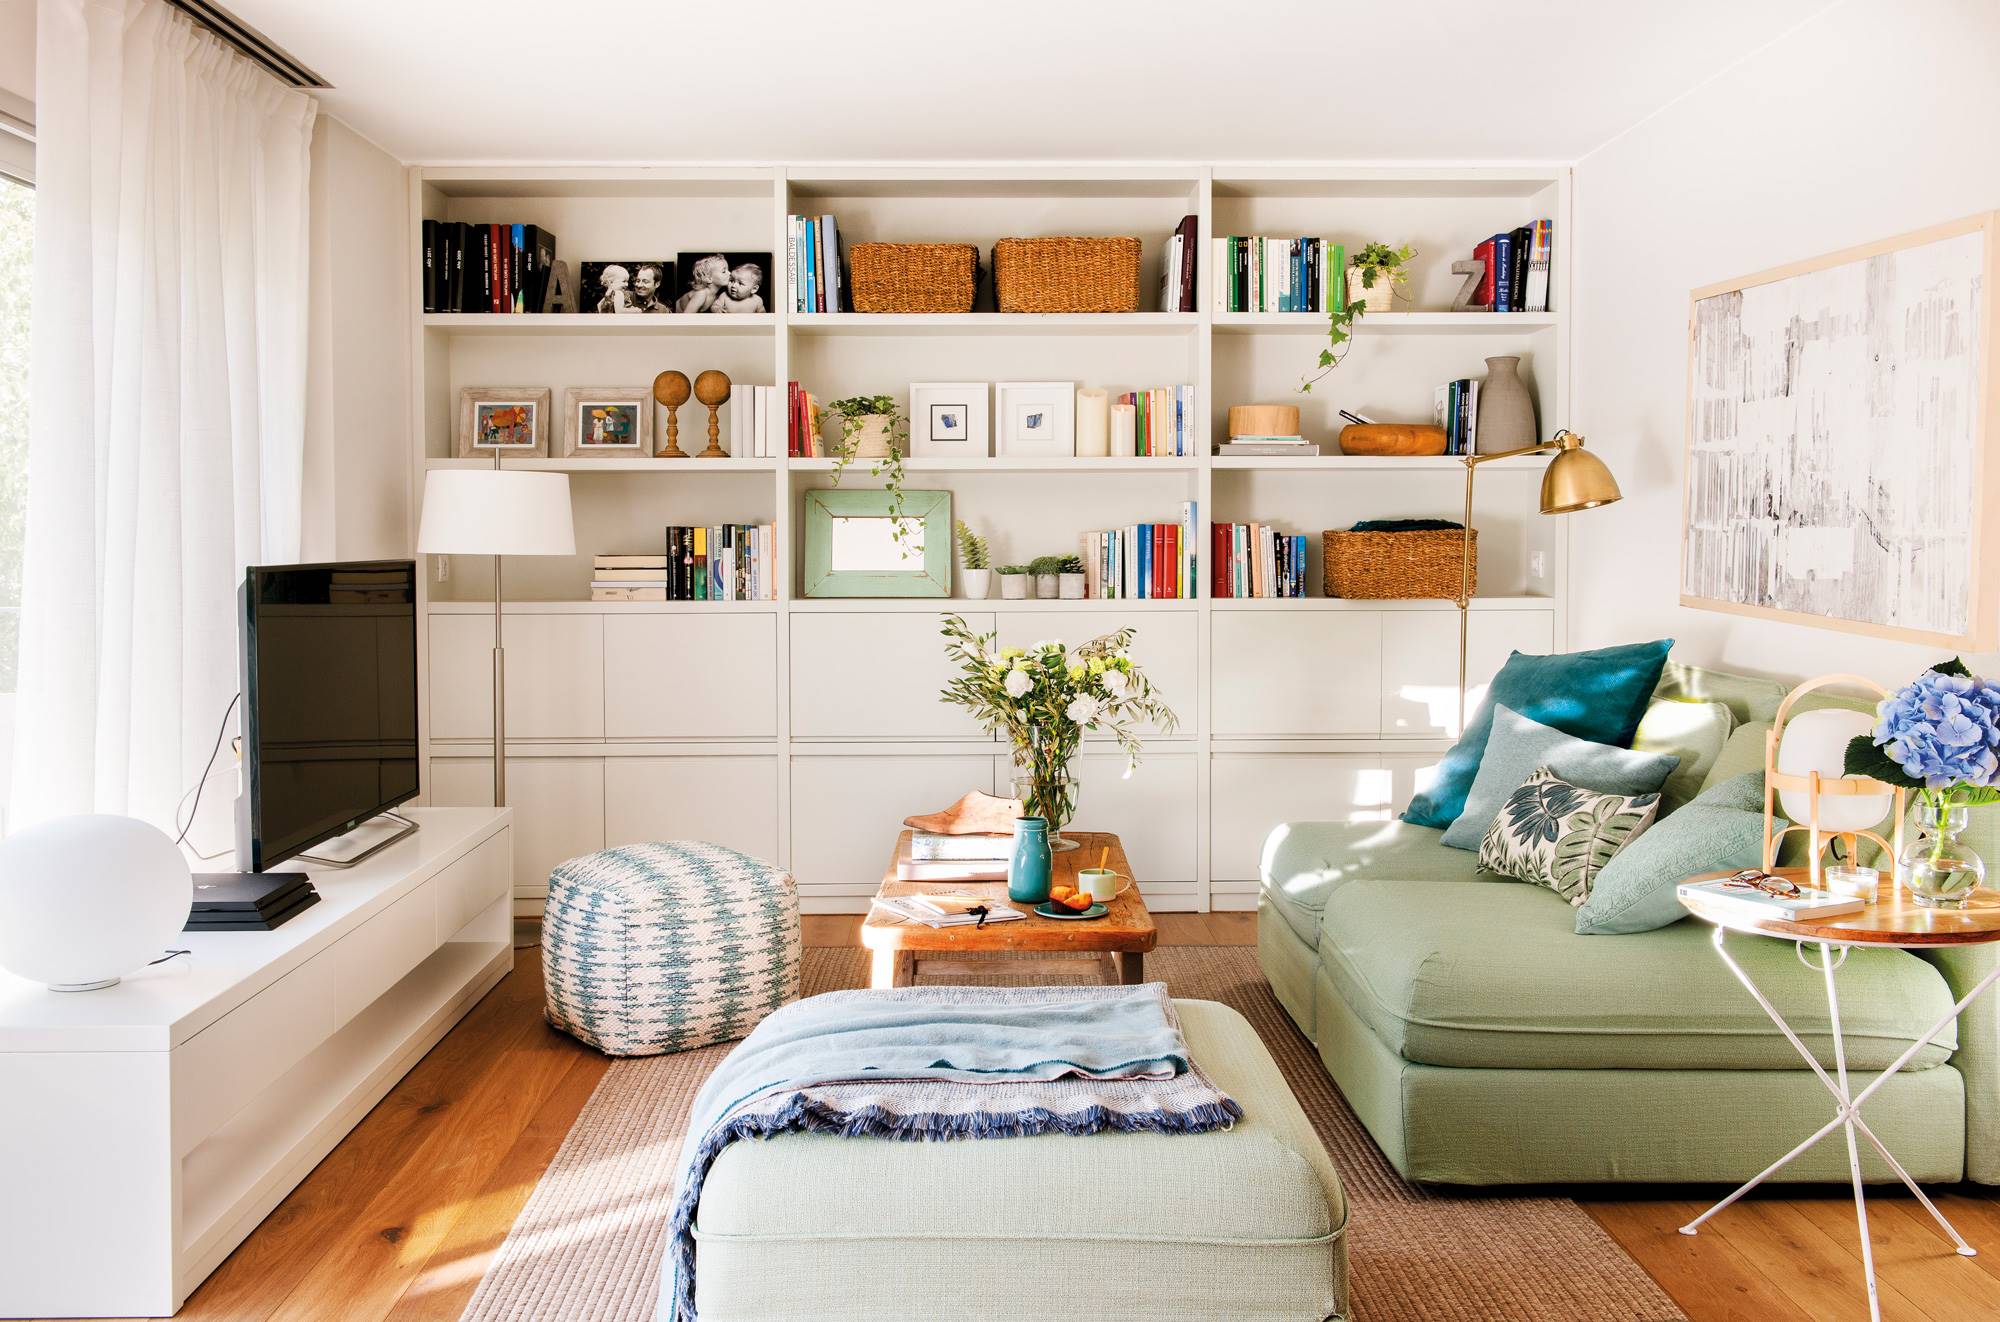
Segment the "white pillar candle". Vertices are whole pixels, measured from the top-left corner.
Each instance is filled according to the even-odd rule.
[[[1106,390],[1098,388],[1083,388],[1078,390],[1076,400],[1076,433],[1075,454],[1080,457],[1101,457],[1109,454],[1109,396]]]
[[[1136,453],[1136,412],[1133,404],[1119,403],[1110,408],[1110,454],[1116,457],[1134,457]]]

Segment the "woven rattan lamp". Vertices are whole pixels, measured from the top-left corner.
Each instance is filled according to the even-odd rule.
[[[1500,452],[1459,456],[1465,468],[1464,516],[1462,526],[1462,568],[1460,590],[1455,603],[1459,614],[1458,649],[1457,734],[1464,733],[1468,648],[1469,605],[1473,588],[1473,513],[1474,479],[1478,465],[1502,459],[1549,451],[1555,452],[1542,478],[1539,507],[1543,515],[1567,514],[1617,502],[1622,493],[1606,464],[1584,449],[1584,437],[1565,429],[1546,442]]]

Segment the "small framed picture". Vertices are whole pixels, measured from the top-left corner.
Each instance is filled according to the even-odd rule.
[[[572,387],[566,392],[564,457],[644,458],[652,455],[653,402],[650,390],[640,387]]]
[[[627,261],[585,261],[580,264],[581,287],[578,293],[578,311],[584,313],[666,314],[673,311],[676,264],[667,260],[631,260]]]
[[[769,277],[773,265],[771,252],[698,251],[680,253],[676,265],[680,275],[673,311],[684,314],[697,313],[732,314],[771,312]]]
[[[458,425],[454,453],[458,458],[503,456],[532,458],[548,456],[548,415],[552,399],[549,388],[525,387],[467,387],[460,390]]]
[[[913,383],[910,388],[911,453],[915,456],[946,457],[989,457],[989,385],[984,382],[963,383]]]
[[[1065,457],[1074,455],[1074,382],[1001,382],[996,387],[996,408],[998,435],[997,453],[1002,457],[1017,458]]]

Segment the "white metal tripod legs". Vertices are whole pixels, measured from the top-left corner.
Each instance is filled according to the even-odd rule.
[[[1824,975],[1835,1063],[1835,1074],[1831,1077],[1724,946],[1725,929],[1717,926],[1712,941],[1720,957],[1833,1096],[1837,1104],[1834,1116],[1805,1140],[1716,1205],[1680,1229],[1687,1236],[1837,1129],[1844,1129],[1857,1216],[1870,1317],[1879,1322],[1880,1311],[1856,1136],[1864,1137],[1954,1243],[1959,1254],[1974,1257],[1975,1252],[1861,1118],[1860,1109],[1871,1096],[1953,1022],[1962,1011],[2000,979],[2000,966],[1987,974],[1966,995],[1858,1093],[1850,1091],[1835,976],[1849,950],[1817,942],[1818,961],[1807,960],[1805,941],[1795,943],[1798,958]]]

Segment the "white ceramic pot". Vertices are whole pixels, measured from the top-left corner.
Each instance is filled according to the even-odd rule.
[[[1059,595],[1061,599],[1081,599],[1085,597],[1087,581],[1085,573],[1080,572],[1064,572],[1059,577]]]
[[[1002,599],[1016,600],[1027,598],[1030,584],[1030,575],[1024,574],[1003,574],[999,576]]]
[[[988,569],[961,569],[961,583],[964,598],[972,600],[985,600],[989,595],[992,571]]]
[[[1059,594],[1059,574],[1039,574],[1033,576],[1036,588],[1036,598],[1046,600],[1057,599]]]

